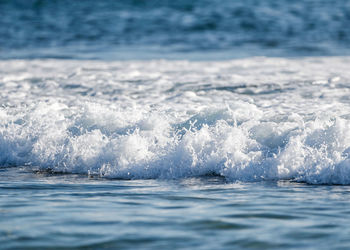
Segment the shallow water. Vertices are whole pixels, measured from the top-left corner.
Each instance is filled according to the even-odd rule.
[[[41,247],[48,248],[92,248],[153,249],[157,247],[164,249],[208,249],[219,248],[224,249],[241,248],[264,249],[268,248],[339,249],[346,248],[350,245],[348,223],[350,215],[349,204],[350,188],[346,186],[323,186],[302,184],[288,181],[271,181],[248,183],[229,183],[219,177],[188,178],[177,180],[110,180],[98,178],[89,178],[79,175],[63,175],[28,172],[26,168],[16,167],[2,169],[0,177],[1,217],[0,240],[1,248],[13,248],[28,249]]]

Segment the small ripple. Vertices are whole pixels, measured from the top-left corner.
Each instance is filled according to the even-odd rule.
[[[249,204],[241,202],[239,203],[228,203],[220,205],[223,207],[230,208],[250,207],[255,207],[255,205],[253,204]]]
[[[204,197],[192,196],[178,196],[169,195],[161,197],[166,200],[173,201],[194,201],[198,202],[203,201],[203,202],[210,201],[221,201],[221,199],[213,198]]]
[[[168,210],[172,210],[185,209],[189,208],[189,206],[157,206],[156,208]]]
[[[161,247],[161,249],[174,249],[174,247],[178,247],[185,246],[187,247],[192,244],[190,242],[194,240],[189,237],[136,237],[134,235],[130,236],[126,236],[115,239],[104,241],[99,243],[89,244],[85,244],[75,249],[133,249],[141,247],[143,249],[147,248],[148,249],[153,249],[156,247]]]
[[[244,224],[242,224],[229,222],[225,222],[220,220],[198,220],[196,221],[192,221],[185,224],[188,227],[192,228],[196,230],[239,230],[248,229],[252,227]]]
[[[339,228],[339,225],[331,224],[317,224],[319,225],[314,225],[307,228],[314,229],[332,229]]]
[[[285,236],[288,238],[290,238],[295,240],[299,240],[316,239],[320,239],[327,238],[331,236],[332,235],[327,233],[313,232],[308,231],[302,230],[304,231],[298,231],[286,234]]]
[[[266,219],[287,220],[302,219],[303,217],[292,215],[283,214],[273,213],[243,213],[239,214],[232,214],[226,215],[223,217],[230,218],[249,218]]]
[[[249,239],[238,239],[240,240],[231,241],[226,243],[225,245],[227,246],[247,248],[254,249],[281,249],[291,247],[290,245],[286,244],[276,243],[272,242],[255,240]]]

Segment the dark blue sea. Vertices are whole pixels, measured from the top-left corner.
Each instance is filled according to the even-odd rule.
[[[244,0],[172,0],[79,1],[57,0],[0,0],[0,249],[333,249],[350,249],[350,0],[345,0]]]

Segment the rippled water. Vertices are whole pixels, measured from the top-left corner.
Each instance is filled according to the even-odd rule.
[[[342,186],[318,186],[294,183],[289,181],[246,183],[228,183],[222,178],[214,177],[189,178],[178,180],[121,180],[91,179],[77,175],[55,175],[29,172],[24,168],[1,169],[0,183],[1,211],[1,248],[15,248],[26,249],[42,247],[71,248],[92,248],[153,249],[157,247],[164,249],[210,249],[217,248],[224,249],[241,248],[264,249],[268,248],[345,249],[350,245],[348,222],[350,218],[349,202],[350,188]]]

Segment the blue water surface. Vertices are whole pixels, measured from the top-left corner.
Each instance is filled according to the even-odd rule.
[[[227,183],[223,178],[210,176],[177,180],[109,180],[76,175],[64,175],[28,172],[24,167],[1,169],[0,184],[0,244],[3,249],[149,249],[159,248],[164,249],[300,249],[346,249],[350,244],[348,223],[350,218],[350,188],[346,186],[310,185],[286,181],[247,183]]]
[[[0,249],[221,249],[350,249],[350,187],[346,185],[312,185],[285,180],[242,182],[228,181],[223,177],[214,175],[175,179],[139,179],[123,180],[68,173],[53,173],[49,171],[39,171],[29,166],[0,166]],[[50,58],[58,61],[68,59],[131,60],[168,59],[223,60],[235,58],[260,56],[279,57],[337,56],[350,54],[350,1],[346,0],[259,0],[164,0],[86,1],[54,0],[0,0],[0,60],[23,59],[23,65],[35,58]],[[30,86],[37,84],[38,88],[35,93],[45,94],[45,84],[50,85],[52,78],[36,78],[34,71]],[[15,105],[2,96],[0,105],[11,110]],[[2,154],[12,155],[7,146],[2,143]],[[17,84],[25,86],[25,77],[13,81]],[[348,83],[339,78],[339,84],[348,88]],[[10,124],[24,125],[20,119]],[[66,85],[70,76],[62,76]],[[22,148],[21,141],[12,148]],[[331,80],[326,83],[333,89]],[[0,87],[5,81],[5,76],[0,82]],[[6,73],[7,67],[0,69]]]

